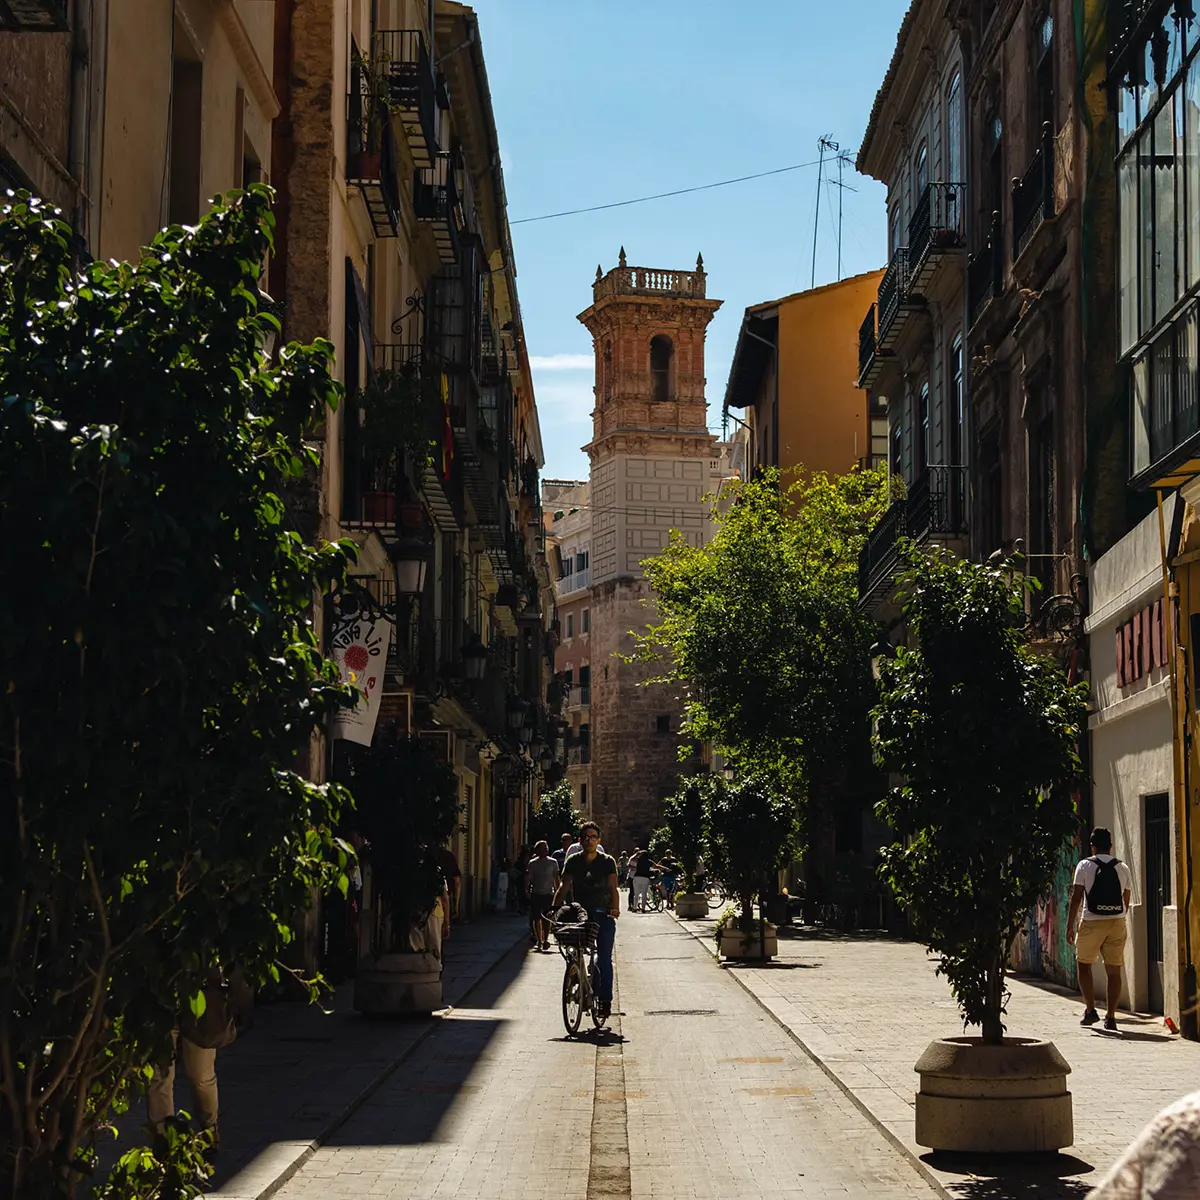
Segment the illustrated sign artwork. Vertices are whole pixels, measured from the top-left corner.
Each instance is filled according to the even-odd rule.
[[[358,702],[353,708],[342,708],[335,714],[332,724],[332,736],[370,746],[380,710],[380,699],[391,632],[390,623],[379,613],[360,608],[352,612],[343,611],[335,623],[332,636],[332,657],[338,668],[342,682],[353,686],[361,693]]]

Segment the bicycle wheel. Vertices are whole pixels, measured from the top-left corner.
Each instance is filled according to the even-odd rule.
[[[568,962],[564,975],[562,991],[562,1009],[564,1025],[569,1036],[574,1035],[579,1029],[582,1019],[584,1007],[584,981],[577,956],[573,955]]]
[[[654,899],[654,907],[656,912],[662,912],[665,904],[665,895],[661,888],[655,890]]]
[[[603,1027],[608,1017],[600,1016],[599,983],[599,968],[593,964],[592,969],[592,982],[590,990],[590,1007],[593,1024],[598,1029]]]
[[[725,902],[726,899],[722,890],[718,888],[709,888],[706,893],[707,905],[709,910],[714,910],[721,907]]]

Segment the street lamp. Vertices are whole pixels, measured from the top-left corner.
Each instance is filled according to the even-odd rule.
[[[411,533],[402,535],[389,546],[389,553],[393,567],[397,597],[416,598],[423,594],[429,554],[429,547],[423,537]]]
[[[462,655],[465,674],[468,681],[478,681],[483,678],[486,668],[489,651],[477,634],[462,650]]]
[[[525,701],[516,696],[511,696],[506,705],[506,716],[507,724],[510,730],[517,731],[523,727],[525,720]]]

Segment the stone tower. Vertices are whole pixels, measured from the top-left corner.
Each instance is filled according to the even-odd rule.
[[[592,815],[599,822],[606,846],[613,851],[641,845],[661,823],[662,800],[673,791],[683,768],[677,755],[682,704],[675,688],[643,684],[658,671],[648,664],[629,664],[616,657],[633,649],[633,631],[656,619],[640,563],[663,548],[674,528],[698,546],[706,536],[710,479],[716,439],[707,430],[704,363],[706,329],[721,301],[706,299],[706,277],[700,256],[693,272],[629,267],[622,247],[618,266],[604,275],[598,266],[591,305],[578,317],[593,335],[596,367],[593,439],[585,448],[590,458],[591,711]]]

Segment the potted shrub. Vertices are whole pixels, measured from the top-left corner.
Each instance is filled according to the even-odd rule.
[[[458,785],[451,766],[437,761],[432,750],[418,738],[402,739],[381,732],[370,747],[347,747],[348,765],[345,779],[355,799],[355,823],[364,843],[360,854],[365,866],[360,955],[355,979],[354,1008],[363,1013],[429,1012],[442,1005],[441,923],[444,882],[439,851],[455,831],[459,816]]]
[[[799,828],[795,803],[762,774],[753,773],[732,784],[714,777],[705,810],[704,843],[709,871],[737,901],[737,915],[720,925],[716,935],[721,957],[740,959],[771,959],[777,952],[776,928],[767,921],[754,915],[754,899],[775,893],[777,871],[791,857]]]
[[[1087,684],[1071,685],[1053,659],[1034,653],[1021,634],[1027,584],[1015,561],[973,565],[946,553],[910,555],[901,584],[910,645],[881,660],[874,743],[883,766],[902,782],[877,807],[898,838],[884,853],[880,870],[929,950],[937,954],[967,1027],[978,1026],[981,1034],[935,1040],[915,1066],[922,1080],[916,1103],[916,1141],[938,1150],[1022,1152],[1058,1149],[1073,1141],[1069,1067],[1051,1042],[1005,1036],[1005,968],[1010,945],[1032,906],[1052,887],[1057,855],[1076,827],[1075,791],[1083,778],[1077,749],[1086,712]]]
[[[705,773],[683,778],[678,789],[665,803],[664,813],[670,846],[683,868],[675,904],[675,913],[682,918],[706,917],[708,912],[706,895],[699,887],[697,878],[699,863],[703,855],[705,808],[714,783],[714,777]]]
[[[377,371],[356,396],[361,415],[362,440],[367,452],[381,462],[390,462],[398,455],[406,455],[411,468],[413,485],[419,488],[427,471],[434,462],[439,446],[440,397],[436,385],[424,376],[418,363],[407,363]],[[393,521],[395,516],[395,493],[391,491],[385,493],[368,492],[364,494],[364,513],[367,519]],[[378,512],[380,516],[372,518],[370,512]]]

